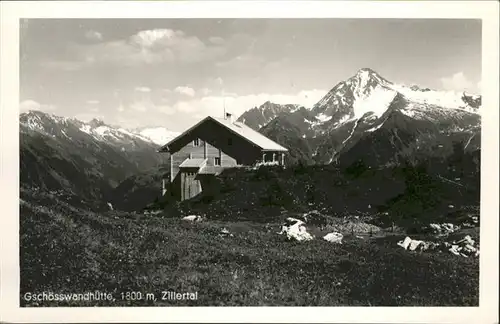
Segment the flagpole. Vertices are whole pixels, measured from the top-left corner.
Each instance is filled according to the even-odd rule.
[[[224,115],[223,113],[223,118],[226,119],[226,112],[225,101],[225,97],[223,93],[223,109]]]

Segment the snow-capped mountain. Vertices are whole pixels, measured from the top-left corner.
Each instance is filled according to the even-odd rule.
[[[179,135],[179,132],[174,132],[162,127],[153,127],[149,128],[135,129],[133,133],[144,138],[149,140],[158,145],[162,146],[164,145],[174,138]]]
[[[291,149],[291,155],[303,156],[305,151],[294,152],[297,141],[308,143],[308,148],[312,153],[311,159],[318,163],[329,163],[343,161],[352,162],[354,158],[366,158],[371,154],[378,157],[372,163],[392,163],[406,156],[420,155],[425,156],[429,155],[446,156],[452,151],[455,142],[461,142],[464,149],[472,151],[480,148],[481,96],[462,92],[440,91],[392,83],[371,69],[363,68],[350,78],[337,84],[310,110],[282,114],[262,128],[261,132],[267,135]],[[363,149],[356,149],[357,145],[363,144]],[[288,134],[285,138],[282,133]],[[369,141],[372,145],[366,145]]]
[[[96,119],[86,122],[70,118],[57,116],[38,111],[31,111],[20,115],[20,138],[21,170],[20,174],[21,185],[53,191],[61,191],[88,201],[95,201],[107,208],[105,203],[109,199],[114,188],[129,177],[151,169],[161,166],[164,155],[157,152],[161,140],[155,135],[168,133],[157,129],[151,132],[144,130],[142,134],[119,127],[114,127]]]
[[[84,133],[98,141],[111,143],[117,145],[132,145],[144,142],[160,146],[163,145],[171,139],[178,135],[178,133],[170,131],[162,127],[132,129],[128,129],[105,124],[102,120],[94,119],[88,122],[84,122],[77,119],[58,116],[39,111],[30,111],[20,115],[20,132],[37,132],[54,137],[65,137],[71,139],[70,133],[78,137],[80,132]]]
[[[479,114],[480,96],[472,95],[462,92],[432,90],[427,88],[422,89],[417,86],[408,86],[393,83],[387,80],[371,69],[362,68],[354,76],[345,81],[339,83],[326,94],[313,108],[313,112],[322,122],[330,121],[339,124],[361,118],[367,113],[379,119],[387,110],[398,94],[407,100],[408,105],[402,110],[404,114],[417,118],[427,118],[427,113],[446,108],[452,115],[454,110],[460,110]]]
[[[244,123],[253,129],[258,130],[265,125],[275,118],[279,115],[285,113],[291,113],[296,111],[300,109],[300,105],[290,104],[276,104],[268,101],[258,107],[255,107],[247,111],[240,116],[237,121]]]

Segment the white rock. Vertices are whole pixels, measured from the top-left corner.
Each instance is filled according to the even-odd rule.
[[[402,247],[406,250],[415,251],[419,246],[421,251],[426,250],[430,247],[432,243],[430,242],[426,242],[419,240],[414,240],[409,237],[407,237],[403,240],[398,242],[397,245],[401,246]]]
[[[202,219],[202,217],[197,215],[190,215],[183,217],[182,220],[187,221],[193,222],[197,221],[201,221]]]
[[[472,236],[468,235],[466,236],[461,240],[460,240],[455,243],[458,244],[464,243],[464,244],[473,246],[475,243],[475,241],[470,237]]]
[[[431,223],[430,225],[429,225],[431,229],[433,229],[435,233],[440,233],[441,231],[442,230],[440,225],[438,224]]]
[[[445,223],[443,224],[442,225],[442,226],[444,229],[446,231],[450,233],[451,233],[457,230],[459,228],[453,224],[449,223]]]
[[[313,239],[313,236],[307,232],[307,230],[303,222],[299,220],[291,218],[290,218],[286,220],[288,221],[293,220],[295,224],[289,225],[283,225],[282,228],[281,232],[277,234],[285,234],[287,235],[287,239],[289,240],[293,239],[299,241],[308,241]]]
[[[412,240],[410,237],[407,237],[403,240],[398,242],[397,245],[401,246],[402,247],[406,250],[407,250]]]
[[[459,227],[455,225],[450,223],[447,223],[439,224],[432,223],[428,225],[433,231],[434,233],[439,234],[449,234],[454,232],[459,229]]]
[[[457,245],[452,245],[450,249],[449,250],[449,251],[458,256],[460,256],[460,252],[461,248]]]
[[[424,243],[423,241],[419,240],[412,240],[409,245],[409,249],[410,251],[414,251],[423,243]]]
[[[333,233],[329,233],[324,236],[323,239],[329,242],[333,243],[337,243],[342,244],[343,235],[341,233],[335,232],[331,232]]]
[[[225,228],[222,228],[220,234],[218,235],[223,236],[228,236],[233,237],[233,234],[229,232],[230,231]]]
[[[463,239],[453,242],[453,244],[449,244],[449,243],[446,245],[450,246],[449,251],[457,256],[468,257],[473,255],[477,257],[479,254],[479,249],[474,246],[475,242],[470,236],[471,235],[466,235]]]

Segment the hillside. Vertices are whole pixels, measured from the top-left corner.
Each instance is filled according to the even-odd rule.
[[[56,116],[37,111],[28,112],[20,115],[20,183],[24,187],[57,192],[63,192],[67,195],[78,196],[81,201],[92,202],[93,208],[100,209],[108,208],[107,203],[112,196],[111,192],[124,180],[146,170],[156,167],[161,164],[162,155],[157,152],[158,145],[139,134],[134,134],[127,130],[106,125],[102,121],[96,120],[86,123],[73,119]]]
[[[290,242],[278,234],[280,223],[267,224],[235,221],[211,221],[191,224],[161,215],[146,215],[111,211],[98,213],[76,208],[44,192],[22,191],[28,201],[21,200],[20,269],[20,305],[32,307],[49,306],[302,306],[477,306],[479,301],[479,259],[458,257],[450,253],[426,253],[405,251],[395,244],[403,234],[359,238],[346,234],[343,244],[334,244],[318,239],[308,242]],[[72,301],[34,302],[21,298],[25,293],[39,290],[63,293],[100,290],[113,294],[115,301],[79,302]],[[172,291],[198,292],[198,300],[161,300],[165,287]],[[132,291],[153,293],[154,299],[125,300],[121,294]],[[477,240],[478,231],[468,231]],[[231,235],[222,234],[225,228]]]
[[[413,165],[408,161],[404,165],[374,169],[362,163],[357,163],[345,169],[340,169],[333,166],[300,166],[283,169],[276,167],[262,167],[256,170],[236,169],[224,171],[219,178],[219,193],[213,196],[206,195],[178,204],[166,204],[166,214],[175,217],[188,214],[200,214],[212,219],[230,221],[274,222],[281,217],[283,211],[301,213],[316,210],[333,217],[343,217],[347,215],[365,214],[381,222],[393,221],[406,228],[427,223],[453,213],[463,207],[478,205],[480,197],[479,186],[479,153],[461,155],[457,152],[447,160],[431,160],[423,164]],[[377,219],[383,213],[387,213],[382,219]]]

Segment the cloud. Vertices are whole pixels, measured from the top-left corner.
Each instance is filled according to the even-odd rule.
[[[185,86],[179,86],[174,89],[175,92],[191,97],[194,97],[195,95],[195,90],[189,87]]]
[[[42,63],[43,66],[51,68],[59,68],[65,70],[76,70],[95,65],[103,64],[122,67],[129,67],[167,63],[193,63],[213,60],[225,54],[226,50],[225,47],[211,42],[205,43],[195,36],[190,36],[179,30],[163,29],[154,29],[150,30],[143,30],[125,39],[89,44],[71,44],[67,49],[75,59],[63,62],[55,61],[46,61]],[[93,37],[97,36],[94,32]]]
[[[88,62],[82,61],[45,61],[41,63],[41,65],[46,68],[59,70],[71,72],[80,70],[86,66],[88,66]]]
[[[36,101],[29,99],[21,102],[20,102],[19,106],[20,112],[26,112],[32,110],[36,110],[46,112],[55,110],[56,106],[47,104],[42,104]]]
[[[462,91],[467,90],[473,87],[473,82],[467,79],[467,78],[463,72],[457,72],[451,76],[442,78],[440,80],[444,88],[447,90]]]
[[[223,38],[219,37],[210,37],[209,40],[209,42],[217,45],[222,45],[226,42],[225,41]]]
[[[100,114],[99,115],[91,113],[80,113],[73,116],[75,118],[82,121],[87,122],[91,121],[93,119],[105,120],[105,119],[104,115]]]
[[[117,110],[120,112],[135,113],[140,112],[141,116],[135,116],[138,120],[142,119],[142,113],[146,112],[153,115],[156,113],[166,114],[170,114],[175,113],[171,106],[163,104],[166,100],[161,97],[154,99],[156,97],[151,94],[153,93],[145,92],[141,92],[141,95],[135,97],[131,100],[125,103],[126,104],[121,103]]]
[[[148,109],[150,105],[149,102],[145,101],[139,101],[131,103],[129,107],[133,110],[140,112],[146,112]]]
[[[239,69],[252,70],[260,68],[266,66],[266,60],[261,57],[248,54],[244,54],[246,55],[241,55],[237,56],[225,61],[218,62],[214,65],[219,68],[224,68],[232,70]]]
[[[477,87],[480,92],[483,90],[482,87],[482,81],[480,81],[477,83]]]
[[[88,100],[86,103],[90,105],[95,105],[100,103],[100,101],[98,100]]]
[[[268,101],[280,104],[296,104],[311,107],[324,96],[327,91],[317,89],[305,90],[292,93],[262,93],[247,95],[239,95],[235,93],[227,93],[223,96],[219,94],[209,93],[209,89],[196,91],[200,96],[192,97],[184,96],[174,99],[167,103],[155,96],[156,92],[138,92],[130,98],[121,98],[116,104],[115,113],[109,116],[111,122],[123,127],[162,126],[174,131],[182,131],[202,118],[208,115],[223,117],[224,105],[227,111],[239,117],[244,112],[254,107],[259,106]],[[200,95],[206,90],[207,95]],[[169,93],[176,93],[171,89]]]
[[[199,98],[194,98],[190,100],[183,100],[177,102],[170,107],[182,114],[205,116],[207,115],[222,116],[225,105],[227,111],[232,113],[237,116],[254,107],[259,106],[268,101],[279,104],[299,104],[307,107],[311,107],[324,96],[327,91],[323,90],[314,89],[301,91],[293,94],[271,94],[263,93],[251,95],[238,96],[237,94],[230,94],[226,93],[225,96],[206,96]]]
[[[100,41],[103,39],[103,35],[99,32],[92,30],[90,30],[86,32],[84,36],[85,36],[86,39],[93,41]]]
[[[136,87],[135,90],[136,91],[140,92],[147,93],[151,92],[151,89],[149,87],[139,86],[140,87]]]
[[[201,94],[205,96],[211,93],[212,91],[210,89],[206,88],[202,88],[200,91]]]

